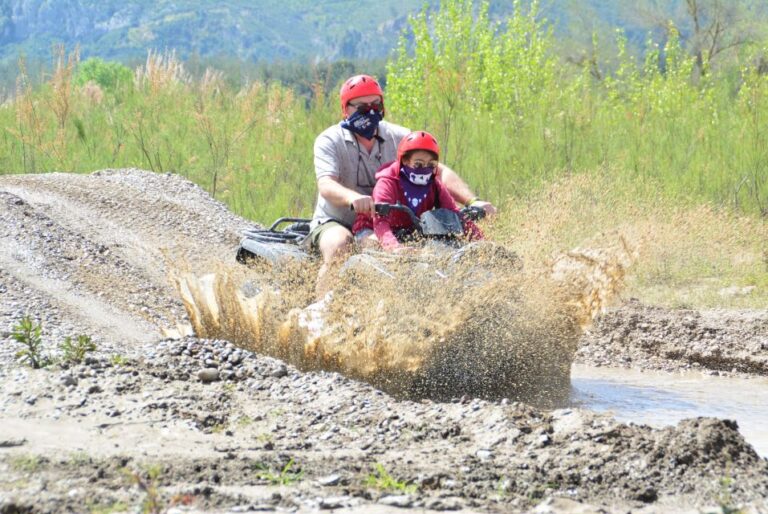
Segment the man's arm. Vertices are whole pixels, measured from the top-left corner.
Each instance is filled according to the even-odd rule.
[[[338,207],[347,207],[352,206],[355,212],[373,216],[374,212],[374,203],[371,196],[363,195],[352,190],[344,186],[331,176],[322,176],[317,182],[319,193],[325,200]]]
[[[475,206],[483,208],[488,215],[495,215],[497,211],[496,207],[489,202],[478,199],[465,182],[451,169],[447,166],[441,163],[440,166],[440,174],[442,182],[457,202],[466,205],[468,202]]]

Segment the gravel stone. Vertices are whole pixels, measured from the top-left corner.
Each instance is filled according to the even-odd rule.
[[[218,369],[212,368],[206,368],[198,371],[197,376],[200,381],[204,383],[209,383],[217,381],[220,379],[220,373]]]

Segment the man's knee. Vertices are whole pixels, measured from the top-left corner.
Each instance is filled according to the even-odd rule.
[[[336,259],[342,255],[349,252],[353,242],[353,237],[351,232],[340,224],[325,230],[321,235],[318,246],[323,257],[324,262],[328,263]]]

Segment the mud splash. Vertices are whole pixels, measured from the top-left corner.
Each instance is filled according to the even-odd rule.
[[[273,269],[248,269],[234,265],[219,265],[213,273],[201,276],[190,273],[177,273],[176,283],[198,337],[225,338],[245,348],[283,359],[302,369],[335,371],[366,382],[397,397],[445,400],[465,396],[517,399],[548,407],[567,404],[570,392],[570,368],[582,329],[614,297],[635,254],[625,240],[612,247],[600,250],[577,249],[557,256],[545,267],[523,265],[524,260],[504,246],[493,244],[472,245],[457,253],[428,249],[395,258],[374,253],[354,256],[338,272],[338,281],[332,293],[312,304],[315,267],[290,262]]]

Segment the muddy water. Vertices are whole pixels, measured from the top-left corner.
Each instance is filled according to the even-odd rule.
[[[682,419],[700,416],[723,418],[736,420],[740,431],[760,455],[768,457],[768,378],[743,379],[704,375],[696,372],[670,373],[609,368],[600,368],[575,364],[572,368],[572,404],[597,411],[610,412],[620,421],[640,423],[658,427],[675,424]]]

